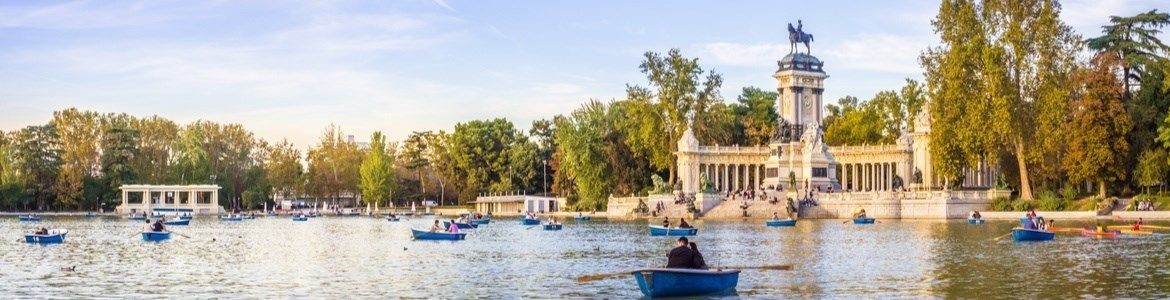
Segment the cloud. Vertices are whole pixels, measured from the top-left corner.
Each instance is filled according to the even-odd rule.
[[[63,3],[34,8],[17,6],[0,7],[0,28],[32,28],[62,30],[85,29],[95,29],[115,27],[138,26],[162,22],[177,17],[171,10],[159,9],[148,2],[131,5],[102,1],[71,1]]]
[[[444,0],[433,0],[434,3],[452,12],[456,12],[457,11]]]
[[[553,83],[551,84],[542,84],[535,87],[533,89],[534,92],[545,94],[581,94],[584,90],[581,86],[573,84],[567,83]]]
[[[929,37],[917,37],[886,34],[859,34],[851,38],[843,39],[843,42],[824,46],[819,57],[833,68],[905,74],[921,73],[921,69],[917,59],[920,53],[931,45]],[[818,50],[814,44],[813,51],[814,55],[817,55]]]
[[[789,45],[777,43],[744,44],[740,43],[721,42],[698,45],[700,57],[709,58],[711,62],[717,65],[734,66],[753,66],[770,65],[787,53],[790,48]]]

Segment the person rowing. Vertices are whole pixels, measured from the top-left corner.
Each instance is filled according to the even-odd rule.
[[[33,234],[38,235],[48,235],[49,232],[47,228],[42,227]]]
[[[866,218],[867,216],[867,214],[864,208],[860,208],[853,214],[854,218]]]
[[[690,224],[685,221],[685,218],[680,218],[680,221],[679,228],[694,228]]]
[[[780,220],[778,213],[779,212],[774,212],[772,218],[772,220]]]
[[[554,216],[550,215],[547,220],[547,223],[545,224],[555,225],[560,224],[556,219]]]
[[[165,225],[163,223],[163,218],[158,218],[152,227],[152,231],[157,232],[162,232],[166,231]]]
[[[439,220],[435,220],[433,225],[430,230],[432,232],[441,232],[446,230],[440,225],[440,221]]]
[[[1141,230],[1141,226],[1144,225],[1144,220],[1141,218],[1139,218],[1132,226],[1132,230],[1135,231],[1139,231]]]
[[[669,217],[664,217],[663,221],[663,225],[661,225],[665,228],[669,228],[670,226],[670,224]]]
[[[697,252],[693,249],[690,246],[689,240],[685,237],[680,237],[676,243],[676,247],[670,250],[667,255],[668,262],[666,268],[676,268],[693,269],[698,268],[696,265],[696,256]]]
[[[973,210],[970,216],[973,219],[981,219],[981,215],[977,210]]]

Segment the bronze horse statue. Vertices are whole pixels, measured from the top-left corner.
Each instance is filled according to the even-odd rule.
[[[802,25],[800,20],[798,20],[798,27],[794,28],[792,24],[788,23],[789,38],[791,46],[790,52],[796,52],[796,48],[798,43],[803,43],[806,47],[806,54],[811,54],[810,42],[813,41],[813,35],[803,32]]]

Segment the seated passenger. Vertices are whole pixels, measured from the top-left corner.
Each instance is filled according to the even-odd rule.
[[[456,224],[454,219],[452,219],[449,227],[447,230],[448,232],[453,233],[458,233],[459,231],[458,225]]]
[[[685,219],[681,218],[680,217],[680,221],[679,228],[693,228],[693,226],[692,226],[685,221]]]
[[[439,220],[435,220],[433,225],[430,230],[432,232],[440,232],[445,231],[443,227],[440,225],[440,221]]]

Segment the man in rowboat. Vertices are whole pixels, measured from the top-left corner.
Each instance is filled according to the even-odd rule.
[[[1145,223],[1144,222],[1142,218],[1140,218],[1133,224],[1132,229],[1134,231],[1139,231],[1141,230],[1141,226]]]
[[[689,240],[685,237],[681,237],[677,240],[676,247],[670,250],[667,255],[668,261],[666,268],[696,268],[695,263],[695,252],[691,247],[690,249]]]

